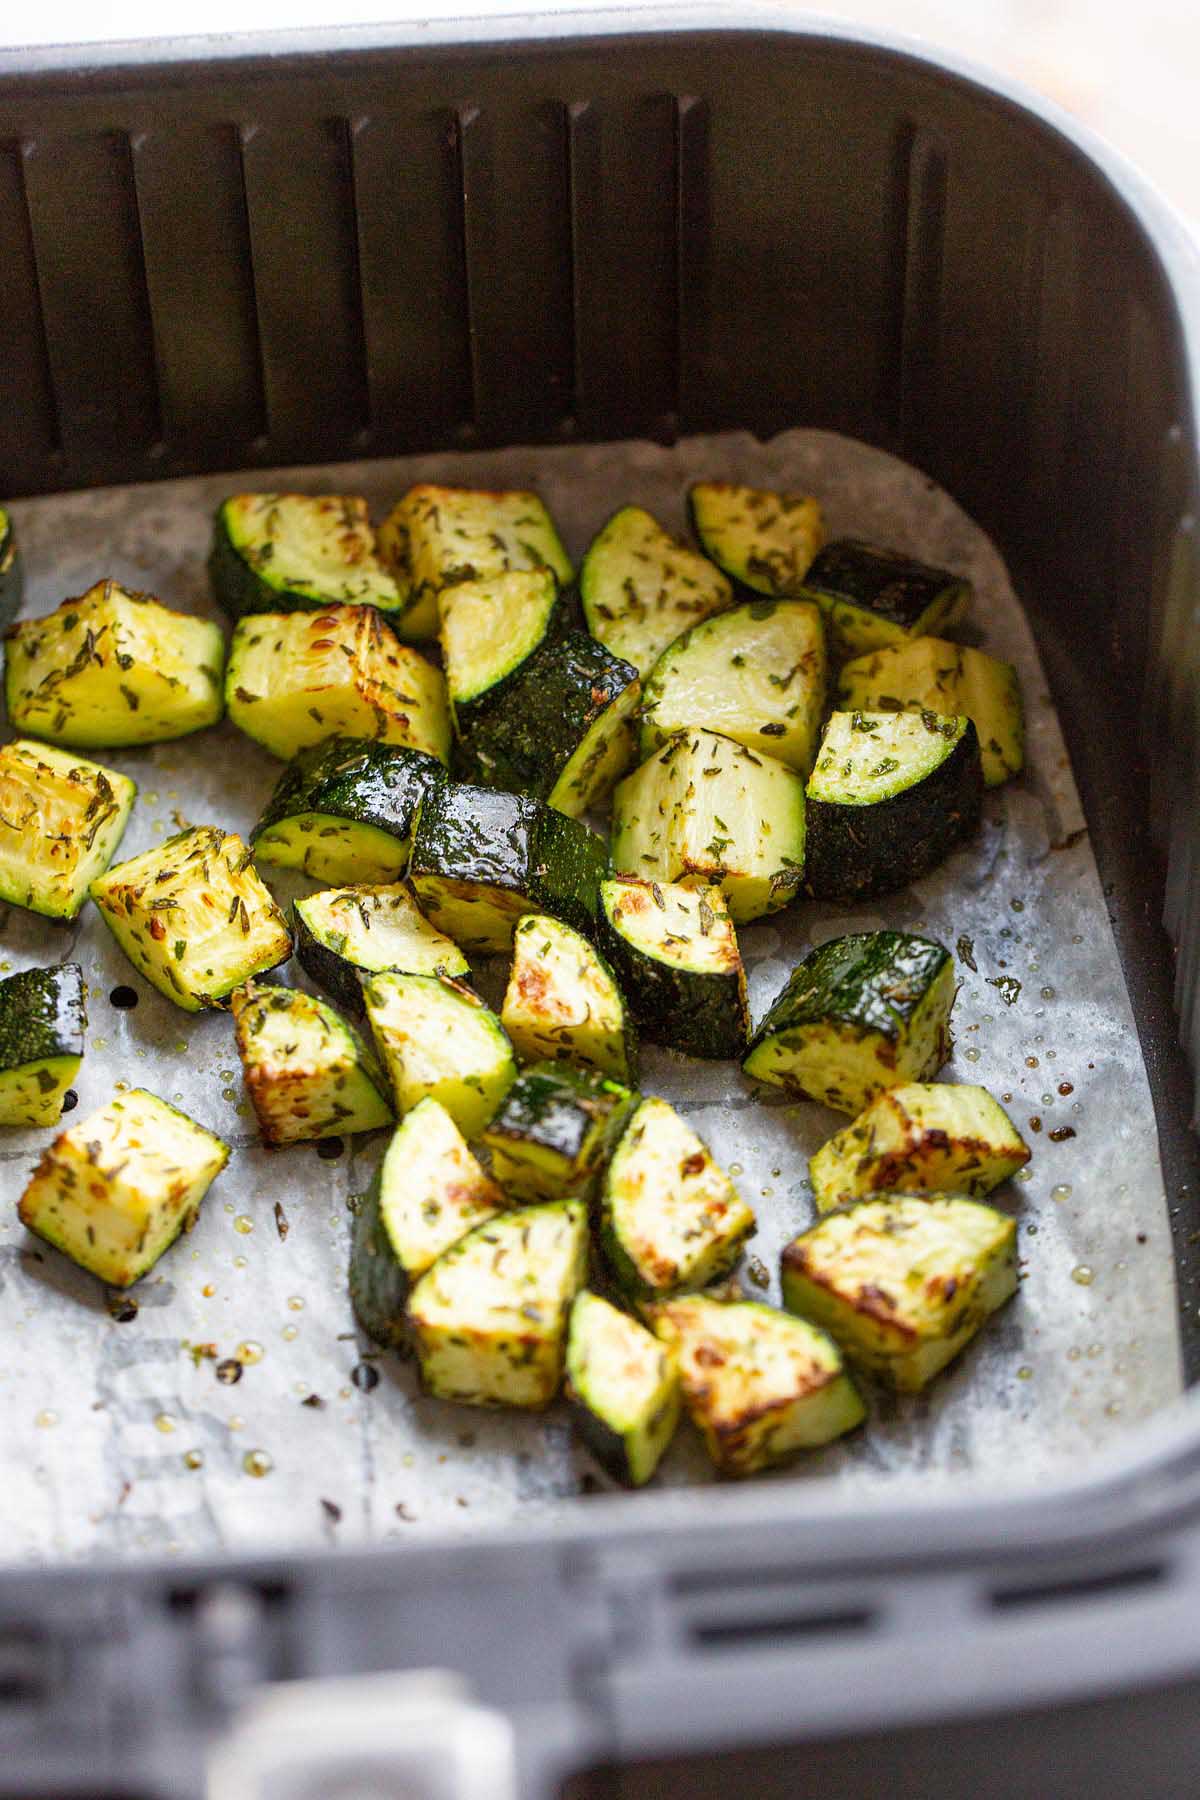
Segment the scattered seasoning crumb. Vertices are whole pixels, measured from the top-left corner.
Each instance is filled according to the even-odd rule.
[[[206,1342],[194,1344],[187,1340],[182,1340],[181,1349],[191,1356],[194,1366],[198,1369],[202,1360],[215,1360],[217,1355],[217,1345],[212,1342]]]
[[[223,1385],[234,1385],[242,1379],[244,1366],[241,1361],[235,1358],[226,1358],[217,1364],[215,1371],[217,1380]]]
[[[107,1304],[110,1317],[117,1323],[128,1323],[137,1319],[139,1312],[139,1303],[133,1296],[121,1293],[113,1293],[108,1297]]]
[[[301,1405],[312,1410],[323,1410],[327,1404],[319,1394],[311,1392],[301,1401]]]
[[[1041,1133],[1043,1126],[1041,1116],[1030,1116],[1028,1123],[1031,1130],[1036,1133]]]
[[[461,1448],[473,1448],[477,1441],[477,1436],[475,1432],[468,1430],[458,1434],[458,1443]]]
[[[1136,1239],[1137,1243],[1143,1245],[1148,1241],[1147,1234],[1144,1232],[1140,1232],[1136,1234]]]
[[[972,938],[965,934],[958,936],[956,948],[959,960],[973,972],[977,972],[977,965],[974,955],[974,943]]]
[[[286,1214],[281,1202],[277,1201],[274,1204],[274,1214],[277,1231],[280,1241],[286,1241],[290,1227]]]
[[[320,1504],[326,1516],[335,1524],[342,1519],[342,1508],[332,1500],[321,1498]]]
[[[769,1271],[761,1259],[756,1256],[751,1256],[747,1263],[747,1274],[750,1281],[761,1290],[769,1287],[770,1279]]]
[[[1010,1007],[1016,1004],[1022,989],[1022,983],[1015,977],[1009,976],[987,978],[989,984],[997,989],[1003,1002]]]
[[[1074,1091],[1074,1087],[1072,1083],[1068,1081],[1063,1081],[1058,1084],[1058,1093],[1063,1096],[1068,1096]]]
[[[456,1497],[457,1504],[463,1508],[467,1508],[469,1504],[468,1500],[461,1495]]]
[[[410,1512],[405,1503],[401,1502],[395,1504],[395,1511],[397,1516],[404,1522],[416,1522],[416,1515]]]
[[[1050,1141],[1061,1142],[1074,1138],[1077,1134],[1075,1128],[1068,1125],[1053,1128],[1048,1134]]]

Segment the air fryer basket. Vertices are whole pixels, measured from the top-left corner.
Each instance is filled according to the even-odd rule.
[[[953,492],[1001,545],[1034,627],[1075,766],[1152,1081],[1176,1237],[1185,1356],[1196,1370],[1198,1177],[1188,1058],[1196,1043],[1195,569],[1197,272],[1182,235],[1132,177],[1034,107],[905,50],[804,29],[749,28],[678,13],[641,32],[597,15],[587,35],[550,39],[528,20],[501,44],[468,23],[438,44],[360,32],[327,37],[0,59],[0,489],[13,497],[195,472],[462,447],[823,426],[894,450]],[[831,1517],[816,1483],[592,1501],[547,1528],[363,1556],[0,1576],[0,1788],[15,1792],[198,1792],[205,1741],[261,1683],[383,1671],[455,1670],[480,1705],[446,1682],[282,1693],[240,1728],[243,1757],[305,1758],[272,1792],[323,1793],[403,1764],[418,1793],[541,1794],[574,1767],[805,1739],[812,1779],[857,1780],[848,1732],[868,1730],[898,1792],[959,1791],[1035,1791],[1047,1753],[1097,1792],[1180,1792],[1139,1759],[1143,1742],[1181,1746],[1200,1673],[1200,1417],[1190,1399],[1076,1484],[998,1504],[871,1504]],[[783,1752],[709,1765],[701,1793],[793,1791],[795,1763]],[[997,1758],[985,1724],[950,1739],[933,1728],[972,1709],[1024,1710]],[[1120,1755],[1086,1710],[1099,1693],[1125,1694]],[[642,1775],[588,1779],[576,1791],[666,1793],[667,1774]],[[1072,1704],[1078,1733],[1046,1710]]]

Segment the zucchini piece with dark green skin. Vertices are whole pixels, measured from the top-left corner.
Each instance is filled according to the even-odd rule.
[[[87,898],[92,882],[107,868],[120,843],[138,791],[132,779],[69,752],[30,740],[15,740],[0,748],[0,899],[52,919],[74,920]]]
[[[369,604],[390,615],[398,626],[411,605],[410,593],[379,560],[364,498],[353,496],[314,496],[290,494],[242,494],[230,497],[217,509],[208,567],[214,597],[234,622],[246,614],[315,610],[338,604]]]
[[[803,580],[803,593],[819,605],[827,619],[833,653],[840,659],[933,633],[962,617],[970,604],[972,589],[969,580],[899,554],[851,538],[828,543],[814,558]]]
[[[235,1036],[245,1083],[264,1141],[275,1145],[369,1132],[389,1124],[393,1117],[387,1077],[355,1029],[330,1006],[301,990],[247,983],[232,996]]]
[[[368,1020],[390,1077],[398,1111],[405,1115],[428,1095],[439,1101],[466,1137],[475,1138],[491,1120],[517,1076],[513,1049],[498,1018],[466,984],[446,977],[386,972],[363,977],[363,988]]]
[[[0,981],[0,1126],[49,1126],[61,1117],[64,1094],[74,1081],[82,1061],[86,1020],[81,966],[72,962],[51,967],[23,970]]]
[[[999,785],[1024,767],[1024,717],[1019,679],[1015,667],[982,651],[931,636],[903,642],[857,657],[843,665],[838,679],[838,703],[841,708],[885,711],[928,710],[948,716],[967,715],[976,724],[986,785]]]
[[[804,891],[815,899],[859,900],[897,892],[933,869],[979,826],[983,795],[983,780],[977,733],[969,717],[950,718],[929,712],[853,712],[835,712],[828,722],[808,788]]]
[[[826,539],[821,507],[815,498],[797,493],[761,490],[729,483],[703,482],[692,485],[688,497],[692,526],[707,556],[735,581],[757,593],[776,598],[802,597],[802,585],[811,563]]]
[[[558,919],[533,913],[519,921],[513,937],[513,960],[500,1018],[522,1061],[566,1061],[633,1086],[637,1078],[637,1041],[629,1006],[609,965],[588,940]]]
[[[427,922],[404,883],[375,886],[354,886],[323,890],[294,902],[295,952],[305,972],[348,1012],[359,1017],[364,1011],[360,974],[395,970],[407,973],[467,977],[469,964],[461,949]]]
[[[472,711],[462,736],[462,762],[470,779],[539,798],[573,818],[602,802],[633,759],[635,748],[634,721],[642,692],[636,668],[612,655],[586,633],[573,631],[547,642],[522,667],[504,691]]]
[[[0,630],[8,625],[18,614],[24,594],[23,568],[11,515],[0,505]]]
[[[558,602],[558,586],[551,569],[512,570],[480,580],[464,581],[446,589],[439,600],[439,635],[455,732],[461,740],[469,736],[476,720],[498,702],[553,633]]]
[[[409,878],[420,907],[433,924],[468,951],[497,952],[509,950],[516,921],[532,911],[561,918],[589,937],[595,932],[599,884],[608,867],[605,841],[583,824],[535,800],[468,784],[450,784],[427,791],[414,828]]]
[[[952,956],[938,943],[892,930],[833,938],[812,951],[794,970],[755,1034],[742,1067],[748,1075],[854,1116],[878,1094],[906,1082],[930,1080],[947,1059],[952,1044],[949,1021],[957,989]]]
[[[601,883],[599,942],[617,972],[644,1036],[695,1057],[741,1058],[750,1028],[746,980],[734,927],[720,889],[647,881],[624,875]]]
[[[570,1316],[566,1357],[566,1393],[580,1437],[604,1470],[614,1479],[630,1487],[642,1486],[652,1477],[675,1432],[683,1399],[675,1353],[639,1323],[598,1295],[585,1290],[576,1297]]]
[[[491,1155],[494,1174],[506,1192],[522,1200],[554,1200],[573,1194],[588,1196],[639,1097],[620,1084],[593,1073],[546,1061],[526,1068],[510,1088],[505,1103],[481,1136]]]
[[[250,837],[255,854],[267,863],[300,870],[314,879],[339,883],[389,883],[403,875],[407,866],[414,820],[423,796],[446,785],[445,771],[437,758],[409,748],[348,738],[332,738],[298,754],[286,768]]]
[[[581,568],[580,589],[588,631],[615,656],[632,665],[643,676],[647,675],[665,648],[690,626],[732,605],[734,596],[728,580],[712,562],[666,532],[651,514],[637,506],[626,506],[605,524],[587,551]]]

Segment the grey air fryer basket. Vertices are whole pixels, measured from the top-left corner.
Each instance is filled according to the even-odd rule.
[[[1200,1173],[1192,1129],[1200,942],[1196,509],[1200,275],[1186,236],[1127,170],[1037,104],[907,49],[772,15],[754,22],[710,11],[525,20],[0,57],[0,495],[20,500],[198,474],[534,446],[819,429],[892,451],[950,493],[999,546],[1033,630],[1076,777],[1150,1083],[1174,1244],[1184,1372],[1200,1372]],[[1074,1472],[995,1493],[908,1481],[849,1500],[803,1472],[761,1483],[571,1499],[552,1513],[363,1551],[107,1560],[27,1567],[0,1552],[0,1794],[242,1797],[653,1795],[1192,1793],[1200,1727],[1200,1412],[1189,1394]],[[5,1202],[16,1195],[12,1160],[0,1163]]]

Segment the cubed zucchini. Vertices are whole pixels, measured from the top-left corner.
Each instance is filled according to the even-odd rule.
[[[902,932],[880,931],[832,939],[820,945],[797,965],[755,1034],[742,1067],[749,1076],[855,1116],[878,1094],[901,1083],[929,1080],[946,1061],[951,1047],[950,1016],[957,990],[952,957],[940,944]]]
[[[966,715],[974,722],[979,740],[985,784],[992,787],[1020,772],[1024,765],[1024,720],[1020,686],[1015,667],[984,652],[926,636],[869,653],[845,663],[839,674],[838,704],[844,708],[875,711],[926,710],[947,716]]]
[[[546,568],[512,570],[483,579],[463,581],[445,590],[439,602],[439,634],[454,725],[460,740],[468,735],[477,716],[498,700],[555,630],[559,591],[553,572]]]
[[[10,513],[0,504],[0,629],[9,624],[18,615],[23,597],[23,569],[14,526]]]
[[[407,1114],[427,1095],[438,1100],[467,1139],[477,1137],[498,1110],[517,1075],[512,1047],[497,1017],[467,985],[449,977],[386,972],[362,978],[366,1012],[379,1052],[387,1068],[399,1114]]]
[[[405,883],[378,886],[354,886],[323,890],[295,901],[293,908],[296,938],[296,955],[308,975],[328,992],[337,1004],[356,1017],[364,1011],[360,974],[395,970],[408,973],[461,977],[469,974],[469,965],[461,949],[426,921]]]
[[[641,1030],[649,1040],[704,1059],[743,1056],[749,1028],[746,979],[734,927],[721,889],[621,876],[601,883],[600,942],[613,965]]]
[[[249,982],[231,996],[236,1041],[246,1087],[264,1141],[276,1145],[372,1131],[392,1122],[387,1077],[352,1026],[330,1006],[303,991]]]
[[[587,550],[581,568],[581,594],[588,631],[606,648],[645,676],[664,650],[691,625],[732,605],[733,595],[729,582],[712,562],[666,532],[650,513],[637,506],[625,506],[609,520]]]
[[[755,1215],[701,1139],[667,1101],[647,1097],[632,1115],[608,1166],[602,1186],[599,1235],[607,1261],[620,1286],[635,1297],[663,1296],[708,1285],[733,1269],[756,1225]]]
[[[292,941],[283,915],[252,865],[251,854],[239,837],[214,826],[194,826],[113,867],[91,883],[91,895],[110,930],[135,967],[163,994],[186,1012],[221,1006],[238,986],[288,959]]]
[[[410,591],[380,562],[365,500],[359,496],[278,494],[232,495],[217,509],[208,568],[214,596],[233,621],[247,614],[316,610],[342,604],[371,605],[401,621],[412,605]]]
[[[832,1338],[806,1322],[757,1302],[724,1303],[698,1294],[655,1304],[648,1312],[655,1333],[676,1351],[681,1374],[684,1407],[701,1434],[710,1456],[722,1474],[743,1477],[783,1463],[801,1450],[819,1447],[855,1428],[865,1417],[865,1407]]]
[[[56,1123],[62,1114],[63,1097],[77,1075],[82,1060],[86,1022],[82,971],[78,963],[69,962],[51,967],[26,969],[0,980],[0,1126],[45,1127]]]
[[[853,539],[843,539],[826,545],[814,558],[803,580],[803,591],[821,607],[829,624],[831,651],[840,659],[925,636],[961,619],[970,605],[972,590],[969,580],[900,554]]]
[[[587,1277],[587,1216],[583,1202],[572,1199],[502,1213],[461,1238],[416,1282],[408,1306],[424,1386],[435,1397],[467,1404],[541,1410],[554,1399],[562,1378],[566,1335],[571,1303]]]
[[[723,889],[732,920],[742,924],[788,905],[800,887],[805,859],[805,795],[803,778],[782,763],[708,730],[691,730],[677,734],[619,785],[613,800],[613,871],[663,883],[694,877]]]
[[[740,585],[767,597],[786,598],[802,595],[804,579],[813,560],[826,539],[821,507],[816,499],[796,493],[761,490],[729,483],[695,483],[688,492],[692,525],[706,555]]]
[[[929,872],[978,827],[982,806],[983,780],[977,733],[968,717],[952,718],[925,712],[834,712],[829,719],[807,789],[808,804],[804,888],[814,899],[858,900],[896,892]]]
[[[110,1286],[127,1287],[147,1274],[180,1233],[191,1228],[207,1189],[228,1160],[229,1148],[222,1140],[150,1092],[138,1088],[121,1094],[59,1135],[43,1155],[18,1205],[23,1224]]]
[[[503,1104],[481,1136],[491,1155],[493,1172],[505,1192],[523,1201],[559,1199],[567,1195],[590,1195],[639,1097],[620,1084],[595,1073],[545,1061],[524,1069],[510,1088]]]
[[[30,740],[16,740],[0,748],[0,899],[52,919],[74,920],[87,898],[91,882],[107,868],[120,843],[138,790],[131,779],[70,753]]]
[[[734,607],[691,628],[661,654],[647,681],[642,711],[640,750],[645,758],[680,730],[702,725],[754,750],[763,751],[806,776],[812,767],[826,699],[827,663],[824,626],[818,607],[804,600],[757,600]]]
[[[881,1192],[939,1191],[983,1197],[1029,1161],[1030,1151],[1000,1104],[980,1085],[904,1083],[878,1095],[851,1124],[833,1137],[811,1158],[809,1166],[815,1204],[820,1212]]]
[[[632,1085],[637,1079],[637,1039],[626,1001],[609,965],[584,937],[560,921],[546,915],[528,914],[518,923],[513,936],[513,960],[500,1018],[522,1062],[546,1060],[566,1061]]]
[[[782,1283],[785,1306],[829,1331],[849,1358],[904,1392],[918,1392],[967,1345],[989,1317],[1017,1291],[1016,1223],[991,1207],[957,1196],[919,1197],[891,1195],[860,1201],[830,1214],[792,1241],[782,1253]]]
[[[436,758],[405,747],[349,738],[332,738],[299,753],[286,768],[250,837],[256,855],[269,864],[300,870],[311,878],[336,884],[393,882],[403,875],[408,864],[414,818],[423,795],[446,783],[444,768]]]
[[[652,1477],[675,1432],[681,1408],[681,1385],[675,1352],[634,1319],[598,1295],[585,1290],[577,1295],[570,1316],[566,1355],[566,1392],[580,1437],[608,1474],[629,1487],[642,1486]]]
[[[216,723],[222,715],[223,635],[217,623],[170,610],[155,599],[105,579],[77,598],[66,600],[53,613],[12,626],[5,643],[5,694],[9,720],[17,730],[64,746],[80,748],[121,748],[175,739]]]
[[[354,1219],[349,1275],[351,1298],[358,1321],[373,1339],[388,1348],[398,1348],[407,1342],[406,1306],[411,1287],[453,1243],[507,1206],[501,1190],[480,1167],[448,1112],[435,1099],[424,1098],[407,1114],[394,1133],[372,1185],[359,1204]]]

